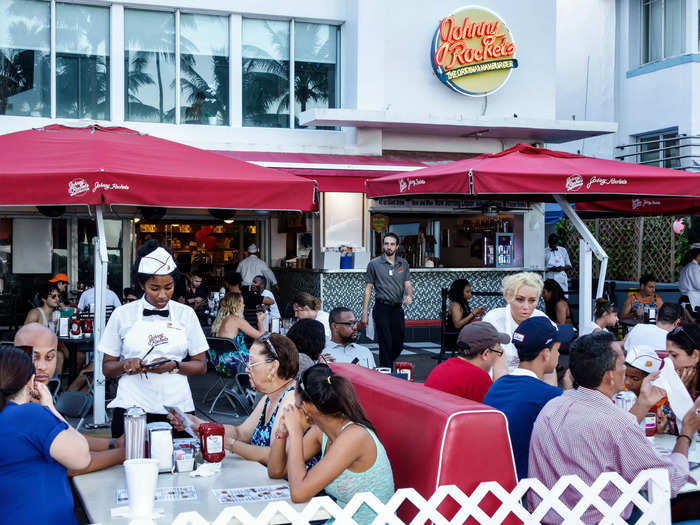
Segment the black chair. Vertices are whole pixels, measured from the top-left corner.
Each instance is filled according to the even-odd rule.
[[[75,430],[79,430],[93,405],[93,396],[87,393],[75,391],[65,391],[58,396],[55,405],[56,410],[66,418],[80,419]]]
[[[440,352],[438,356],[432,356],[440,363],[446,359],[445,354],[449,351],[453,358],[457,349],[450,344],[449,340],[453,335],[456,341],[459,331],[448,330],[448,309],[447,305],[448,295],[448,288],[441,288],[441,320],[440,343]],[[447,346],[452,346],[451,349]]]
[[[207,392],[204,397],[204,402],[213,390],[221,386],[208,411],[210,414],[217,413],[228,415],[233,415],[237,417],[249,414],[252,410],[253,406],[249,391],[249,379],[247,374],[242,372],[245,365],[242,356],[239,362],[239,371],[233,376],[223,373],[215,369],[217,376],[217,380]],[[210,349],[210,359],[214,353],[215,359],[212,359],[212,363],[215,367],[219,355],[226,353],[234,352],[241,355],[240,351],[236,344],[228,338],[208,337],[207,339]],[[226,398],[233,409],[233,413],[215,410],[215,406],[222,396]]]

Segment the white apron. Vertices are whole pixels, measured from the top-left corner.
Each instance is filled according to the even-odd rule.
[[[107,407],[127,408],[138,405],[148,413],[159,414],[167,413],[162,405],[175,406],[185,412],[194,411],[194,406],[187,378],[183,375],[167,373],[159,374],[145,373],[122,376],[119,380],[117,396]],[[186,328],[180,322],[159,317],[153,321],[143,321],[143,308],[140,306],[137,320],[124,336],[120,358],[124,360],[134,358],[142,359],[153,345],[153,349],[147,356],[147,361],[167,359],[182,361],[188,354]]]

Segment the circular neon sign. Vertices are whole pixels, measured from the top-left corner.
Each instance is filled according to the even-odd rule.
[[[515,57],[516,47],[509,29],[501,17],[489,9],[478,6],[467,6],[457,10],[441,20],[435,32],[431,47],[431,62],[434,72],[440,81],[458,93],[476,97],[485,96],[496,92],[507,82],[514,68],[518,67],[518,62]]]

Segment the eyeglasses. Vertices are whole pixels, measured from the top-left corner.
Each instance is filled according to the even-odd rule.
[[[356,321],[341,322],[337,321],[333,321],[333,324],[335,324],[353,327],[357,326],[359,323],[359,321],[355,320]]]
[[[686,337],[692,344],[695,348],[700,349],[700,344],[698,344],[690,334],[687,331],[686,332],[682,326],[678,326],[673,331],[672,329],[671,334],[676,335],[679,333],[683,333]]]
[[[271,360],[263,360],[265,361],[261,361],[254,363],[246,363],[245,365],[245,369],[248,370],[252,370],[253,368],[254,367],[260,364],[269,363],[274,361]]]
[[[258,342],[264,343],[269,351],[272,355],[274,359],[279,361],[279,355],[275,348],[270,339],[270,333],[266,332],[259,339],[258,337]]]
[[[504,351],[500,350],[497,350],[493,348],[488,348],[488,350],[497,354],[500,356],[503,355]]]
[[[54,299],[58,299],[60,297],[59,294],[52,294],[47,297]]]

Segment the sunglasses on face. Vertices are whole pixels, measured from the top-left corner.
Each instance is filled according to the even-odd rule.
[[[333,324],[343,325],[345,326],[354,327],[358,325],[359,323],[359,321],[355,320],[356,321],[352,321],[344,322],[334,321]]]

